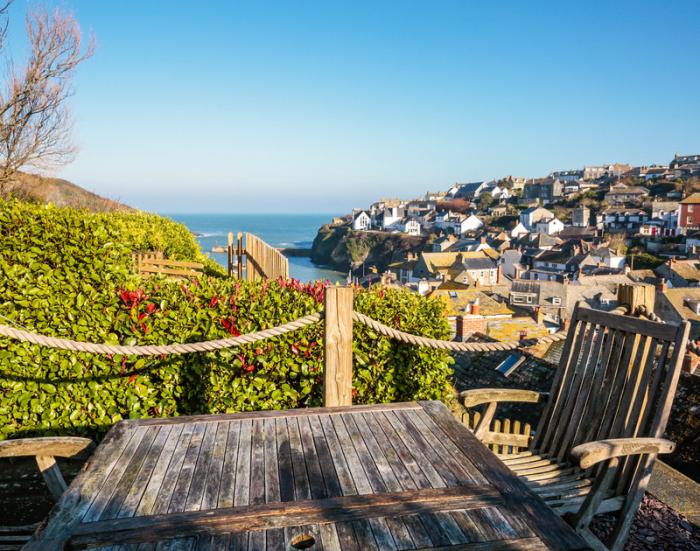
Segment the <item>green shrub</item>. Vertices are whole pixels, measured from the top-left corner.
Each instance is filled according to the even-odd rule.
[[[171,257],[190,260],[203,259],[195,241],[185,227],[152,214],[98,214],[12,202],[0,202],[0,311],[0,323],[14,323],[38,333],[89,342],[121,344],[161,344],[204,341],[279,325],[322,308],[324,285],[319,282],[304,285],[295,280],[248,283],[207,275],[191,282],[160,278],[142,279],[132,273],[131,252],[136,249],[163,249]],[[301,407],[321,404],[323,355],[321,323],[272,339],[215,353],[146,357],[104,356],[56,350],[0,338],[0,438],[47,433],[99,434],[122,418]],[[448,391],[449,355],[444,352],[404,345],[379,337],[365,327],[356,324],[354,396],[358,403],[445,397]],[[383,322],[413,333],[442,338],[449,334],[441,303],[399,290],[356,290],[355,309]]]

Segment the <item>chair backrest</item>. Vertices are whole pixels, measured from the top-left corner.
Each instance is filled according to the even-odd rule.
[[[665,429],[685,353],[689,324],[673,325],[581,307],[577,304],[573,313],[560,364],[554,378],[549,397],[530,447],[534,451],[564,460],[568,457],[569,451],[578,444],[602,439],[629,437],[661,437]]]

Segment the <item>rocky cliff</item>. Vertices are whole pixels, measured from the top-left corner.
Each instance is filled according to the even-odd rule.
[[[426,244],[427,238],[396,233],[354,231],[347,225],[340,226],[324,225],[319,230],[314,240],[311,253],[311,260],[317,264],[329,266],[337,270],[344,271],[361,267],[363,262],[367,268],[375,266],[381,271],[385,270],[389,263],[401,254],[410,251],[421,251]]]

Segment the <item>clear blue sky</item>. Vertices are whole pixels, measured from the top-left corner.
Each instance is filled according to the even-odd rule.
[[[674,153],[700,153],[700,2],[562,2],[374,1],[204,2],[146,1],[114,2],[86,0],[59,3],[75,13],[84,29],[92,29],[97,39],[96,55],[79,70],[73,103],[80,156],[59,174],[90,189],[145,209],[172,212],[342,212],[384,196],[412,197],[431,189],[446,189],[451,183],[509,175],[538,176],[554,170],[615,161],[637,163],[668,162]],[[13,10],[12,48],[19,49],[22,14],[31,2],[16,0]]]

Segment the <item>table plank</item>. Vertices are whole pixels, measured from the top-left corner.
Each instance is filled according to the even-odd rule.
[[[306,500],[311,499],[312,495],[308,472],[307,473],[306,461],[301,440],[297,418],[290,418],[286,420],[287,424],[289,438],[291,458],[293,469],[296,500]]]
[[[167,434],[167,439],[161,453],[158,457],[156,462],[150,474],[150,477],[136,508],[134,515],[127,514],[129,505],[126,506],[124,517],[150,514],[154,510],[158,495],[175,450],[181,438],[184,428],[183,426],[170,426],[168,431],[161,430],[161,434]],[[135,501],[137,497],[135,492],[133,499]]]
[[[265,455],[263,431],[263,419],[254,419],[252,425],[251,448],[250,489],[249,504],[260,504],[265,502]]]
[[[229,422],[222,422],[227,429],[225,453],[224,461],[221,472],[221,478],[218,489],[217,506],[221,508],[232,507],[234,504],[234,496],[236,476],[236,472],[239,450],[241,422],[231,421]]]
[[[350,414],[344,417],[346,428],[354,424],[362,440],[363,445],[365,446],[386,487],[386,491],[399,491],[405,488],[398,480],[387,458],[378,443],[375,436],[368,426],[364,416],[360,414],[356,415]],[[410,481],[410,476],[406,471],[405,475]]]
[[[200,445],[199,452],[192,475],[188,493],[187,493],[184,504],[184,510],[196,511],[201,509],[206,486],[207,475],[213,454],[219,423],[206,425],[205,433]]]
[[[284,502],[293,501],[295,497],[295,492],[294,469],[292,462],[291,449],[288,430],[287,429],[287,420],[283,418],[276,418],[275,422],[276,436],[278,452],[278,476],[280,488],[280,500]]]
[[[436,484],[432,484],[400,437],[396,432],[385,416],[380,412],[371,418],[378,424],[387,442],[392,446],[401,462],[413,480],[417,488],[446,487],[440,478]]]
[[[332,419],[328,416],[321,416],[319,420],[332,457],[332,461],[336,471],[337,476],[341,489],[342,495],[357,495],[359,493],[352,473],[358,475],[362,472],[351,445],[346,441],[342,442],[334,424]],[[341,416],[335,416],[336,420],[341,419]]]
[[[181,467],[184,461],[190,442],[194,428],[194,425],[185,425],[179,436],[179,438],[161,482],[156,499],[151,510],[151,514],[157,514],[167,512],[179,475]]]
[[[99,518],[114,518],[119,511],[145,460],[160,429],[154,427],[145,434],[135,451],[121,477],[114,486],[114,490]]]
[[[218,502],[223,476],[223,471],[225,463],[229,431],[229,423],[223,422],[219,422],[216,426],[213,447],[209,461],[200,507],[204,510],[216,508]]]
[[[234,506],[248,505],[250,497],[251,463],[252,453],[252,419],[245,419],[240,422],[240,428],[235,482],[234,489]]]
[[[346,456],[350,459],[353,478],[357,485],[359,494],[379,493],[387,491],[386,485],[353,419],[352,415],[337,416],[331,420],[337,432],[342,435],[344,444],[343,449]]]
[[[311,428],[309,422],[308,417],[298,417],[295,421],[297,422],[304,457],[302,465],[305,464],[312,498],[317,499],[328,497],[326,488]]]
[[[169,513],[180,512],[184,510],[192,481],[196,464],[200,453],[206,430],[211,427],[217,427],[213,424],[196,423],[195,425],[180,468],[176,482],[174,486],[168,509]]]
[[[416,459],[422,467],[424,471],[435,487],[440,487],[440,485],[454,486],[460,484],[460,479],[456,473],[461,472],[461,467],[455,467],[450,468],[446,465],[445,456],[439,453],[439,449],[429,444],[426,440],[411,423],[397,417],[394,412],[384,413],[391,424],[411,451]],[[452,473],[452,468],[456,471]]]
[[[341,487],[331,453],[323,430],[320,423],[318,416],[308,416],[309,427],[313,436],[314,444],[322,473],[327,496],[334,497],[343,495]]]
[[[99,490],[91,501],[90,507],[82,518],[82,522],[90,522],[98,519],[106,507],[111,497],[118,486],[118,482],[127,468],[134,454],[138,448],[144,436],[149,430],[145,427],[137,427],[127,445],[114,463],[112,468],[109,473],[110,479],[110,484],[104,484]]]
[[[147,489],[163,452],[166,448],[173,427],[169,426],[165,427],[160,427],[147,456],[141,466],[139,472],[130,487],[116,516],[121,517],[129,517],[134,515],[142,499],[146,494]]]
[[[309,523],[342,521],[411,514],[417,511],[430,512],[476,509],[505,503],[502,495],[491,487],[471,486],[439,489],[433,488],[392,493],[335,497],[315,500],[261,504],[199,512],[189,511],[123,519],[109,519],[80,525],[74,529],[73,543],[77,545],[114,542],[131,543],[183,536],[196,533],[222,533],[233,530],[261,530]]]

